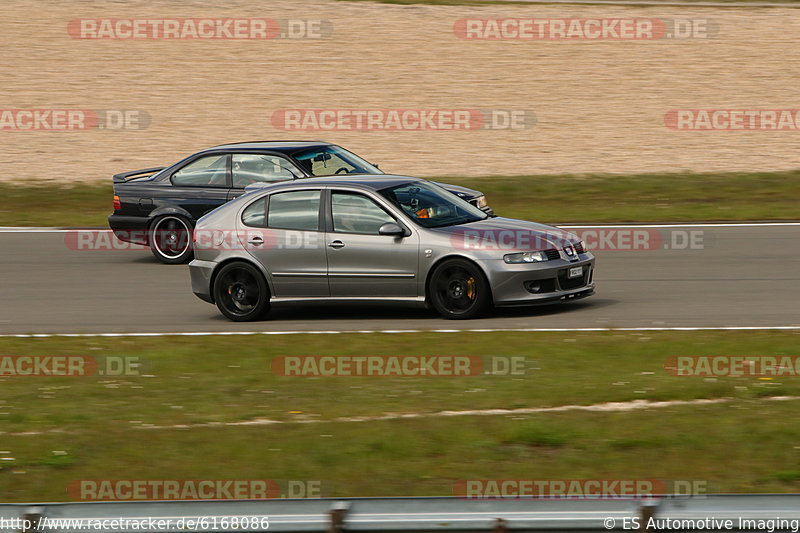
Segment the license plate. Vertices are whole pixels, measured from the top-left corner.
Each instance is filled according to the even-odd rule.
[[[582,266],[577,266],[579,267],[573,267],[569,269],[568,274],[568,278],[571,278],[570,279],[579,277],[583,275],[583,270]]]

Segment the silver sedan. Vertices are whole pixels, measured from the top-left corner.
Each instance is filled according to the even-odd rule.
[[[594,293],[594,257],[575,236],[554,227],[526,221],[491,216],[430,181],[403,176],[365,175],[315,178],[260,187],[200,218],[194,232],[195,259],[189,265],[194,293],[203,300],[217,305],[222,314],[234,321],[257,320],[267,312],[271,302],[328,299],[402,301],[431,306],[450,320],[473,318],[486,312],[493,306],[515,306],[548,303],[581,298]]]

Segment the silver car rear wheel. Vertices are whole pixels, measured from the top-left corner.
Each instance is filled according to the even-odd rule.
[[[244,262],[234,262],[224,266],[215,277],[213,291],[215,303],[222,314],[234,321],[251,321],[262,317],[269,309],[270,294],[266,281],[260,271],[251,264]]]

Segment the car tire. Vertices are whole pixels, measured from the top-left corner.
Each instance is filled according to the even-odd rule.
[[[179,215],[166,215],[156,218],[151,224],[148,233],[148,239],[151,251],[158,260],[165,264],[186,264],[193,258],[192,239],[192,225],[187,218]]]
[[[270,308],[270,295],[268,285],[263,275],[256,267],[249,263],[240,261],[224,265],[214,279],[214,284],[212,289],[215,303],[222,314],[232,321],[242,322],[256,320],[264,316]]]
[[[488,281],[479,267],[472,262],[462,259],[450,259],[439,264],[434,270],[430,278],[428,289],[428,299],[436,311],[446,319],[469,319],[477,317],[487,312],[492,307],[492,296]]]

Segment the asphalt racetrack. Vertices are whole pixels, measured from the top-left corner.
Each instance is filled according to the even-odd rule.
[[[79,250],[69,244],[64,231],[22,231],[0,230],[2,282],[0,297],[0,335],[48,333],[138,333],[261,331],[283,332],[306,331],[421,330],[555,328],[800,327],[800,223],[771,225],[707,225],[668,227],[628,226],[645,230],[656,237],[649,249],[630,250],[608,249],[595,250],[597,295],[579,301],[541,307],[498,309],[485,318],[467,321],[445,321],[429,310],[386,304],[276,304],[265,321],[239,324],[224,319],[215,308],[192,295],[187,267],[162,265],[146,250]],[[686,238],[693,231],[694,245],[687,245]]]

